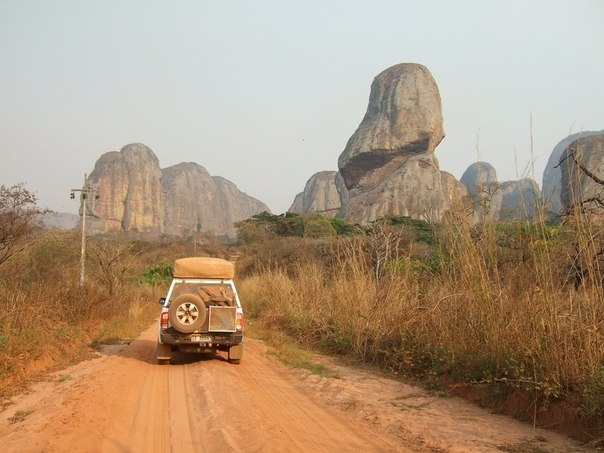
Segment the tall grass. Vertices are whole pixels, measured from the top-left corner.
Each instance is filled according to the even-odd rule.
[[[452,379],[458,384],[491,386],[500,393],[525,392],[534,405],[572,397],[578,401],[576,409],[585,416],[604,416],[604,302],[601,273],[598,258],[603,246],[595,239],[601,236],[601,227],[582,218],[573,219],[579,225],[551,227],[544,223],[528,224],[483,224],[473,227],[452,218],[435,229],[435,240],[428,252],[395,229],[374,231],[374,237],[354,237],[330,242],[330,260],[279,263],[274,255],[272,264],[254,272],[239,284],[248,313],[267,326],[282,330],[307,345],[373,363],[401,374],[427,379]]]
[[[441,224],[375,224],[363,234],[327,239],[277,238],[247,246],[237,264],[238,285],[247,318],[288,335],[302,344],[379,366],[398,374],[436,383],[446,379],[459,385],[488,387],[504,396],[521,392],[533,408],[566,399],[574,402],[573,411],[594,422],[604,419],[604,355],[603,226],[596,218],[579,215],[568,217],[563,225],[551,226],[544,222],[470,225],[452,215]],[[148,268],[193,253],[189,243],[147,242],[139,238],[90,238],[85,286],[79,286],[79,233],[54,231],[42,235],[27,249],[0,268],[0,393],[32,372],[37,361],[51,359],[52,364],[65,363],[85,355],[91,345],[132,336],[157,315],[157,299],[165,290],[165,283],[140,283]],[[211,242],[207,251],[200,247],[196,254],[218,256],[226,251]]]
[[[157,302],[163,288],[141,282],[144,267],[150,264],[149,256],[156,258],[162,248],[139,242],[116,238],[90,239],[85,285],[79,286],[80,240],[78,232],[50,231],[35,237],[29,248],[15,256],[0,269],[0,396],[26,381],[31,375],[46,369],[71,363],[90,354],[92,346],[135,336],[157,316],[158,310]]]

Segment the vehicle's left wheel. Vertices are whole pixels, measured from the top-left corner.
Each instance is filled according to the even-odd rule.
[[[164,364],[169,362],[172,356],[171,345],[159,343],[156,344],[156,349],[155,353],[158,364]]]

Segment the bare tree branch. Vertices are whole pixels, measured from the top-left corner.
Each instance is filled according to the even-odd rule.
[[[42,209],[37,206],[37,198],[35,194],[27,190],[22,182],[10,187],[0,185],[0,266],[9,259],[16,253],[24,249],[27,244],[27,240],[32,234],[39,222],[39,215],[49,212],[47,209]]]
[[[558,168],[562,163],[570,157],[581,170],[590,178],[595,182],[600,185],[604,185],[604,180],[600,178],[592,172],[582,163],[577,159],[576,154],[576,149],[572,148],[569,148],[567,157],[561,160],[554,168]]]

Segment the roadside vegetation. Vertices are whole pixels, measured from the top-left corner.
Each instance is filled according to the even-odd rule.
[[[467,224],[463,219],[451,215],[438,225],[405,218],[385,218],[364,227],[350,225],[345,234],[332,233],[316,238],[289,232],[283,225],[310,221],[290,215],[266,219],[266,215],[238,224],[245,237],[255,236],[238,266],[247,314],[267,328],[281,331],[308,347],[354,361],[376,365],[396,375],[415,380],[430,388],[445,388],[540,426],[547,426],[584,439],[601,439],[604,433],[604,307],[603,226],[597,217],[576,214],[567,216],[563,223],[529,222]]]
[[[143,281],[142,258],[146,244],[138,241],[130,242],[115,238],[89,240],[85,283],[80,287],[80,233],[76,231],[43,231],[30,238],[28,247],[16,254],[0,268],[0,395],[8,394],[17,389],[37,372],[68,364],[89,357],[97,344],[116,342],[135,337],[157,314],[156,306],[149,302],[159,298],[159,286]]]
[[[0,399],[20,389],[35,375],[90,357],[95,347],[103,343],[126,341],[136,336],[153,321],[158,312],[158,300],[171,276],[171,260],[182,255],[187,247],[179,237],[167,244],[157,240],[147,241],[139,235],[101,236],[88,238],[86,250],[86,268],[84,285],[80,285],[81,231],[46,230],[41,227],[40,215],[48,211],[38,207],[36,195],[20,184],[10,187],[0,186]]]
[[[397,377],[414,380],[428,387],[462,395],[540,426],[546,426],[589,441],[604,437],[604,269],[602,260],[604,226],[597,217],[576,213],[553,225],[546,221],[468,224],[462,216],[450,215],[438,225],[402,217],[383,218],[368,225],[353,225],[325,216],[263,213],[237,224],[238,244],[226,244],[207,234],[193,243],[191,237],[149,239],[139,234],[88,237],[85,283],[79,284],[81,231],[28,230],[20,240],[26,239],[0,266],[0,395],[7,395],[37,372],[85,358],[100,344],[128,340],[152,323],[158,313],[157,299],[167,291],[173,259],[194,254],[226,258],[237,256],[238,286],[248,323],[276,344],[281,361],[313,370],[306,356],[289,347],[287,338],[295,342],[296,346],[335,355],[349,361],[377,366]],[[35,209],[35,196],[29,206]]]

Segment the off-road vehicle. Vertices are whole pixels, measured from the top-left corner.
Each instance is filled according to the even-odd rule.
[[[244,321],[243,312],[234,281],[234,263],[222,259],[206,257],[191,257],[174,260],[173,278],[166,297],[160,298],[161,312],[158,324],[158,331],[156,355],[158,362],[166,362],[171,360],[175,351],[183,353],[210,353],[215,355],[217,351],[226,351],[230,363],[239,363],[243,353],[243,337]]]

